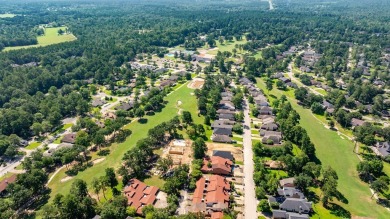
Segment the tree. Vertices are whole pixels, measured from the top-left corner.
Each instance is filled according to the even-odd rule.
[[[100,215],[102,218],[103,219],[121,219],[126,218],[127,214],[127,200],[125,197],[121,196],[115,196],[112,201],[110,201],[104,202],[102,207]]]
[[[182,119],[183,123],[187,124],[188,125],[192,123],[193,121],[191,114],[189,111],[183,111],[182,114]]]
[[[105,176],[107,180],[109,186],[112,190],[117,184],[118,186],[118,182],[116,178],[115,172],[113,168],[106,168],[105,171]]]
[[[99,132],[100,133],[97,133],[93,139],[93,143],[99,148],[100,151],[101,147],[102,146],[105,144],[105,139],[103,134]]]
[[[205,157],[205,152],[207,151],[207,147],[206,144],[202,138],[198,138],[193,142],[192,146],[194,154],[194,158],[197,159],[203,159],[204,155]]]
[[[323,106],[319,103],[318,102],[314,102],[311,106],[311,111],[316,114],[321,115],[323,114],[325,110]]]
[[[35,135],[39,137],[40,135],[43,131],[42,125],[39,123],[33,123],[33,126],[32,124],[31,129],[34,134]]]
[[[300,174],[300,175],[295,177],[294,184],[296,187],[305,193],[307,193],[308,189],[312,184],[312,178],[309,176],[304,174]]]
[[[382,193],[389,190],[389,179],[385,176],[374,181],[370,186],[374,191],[373,196],[372,194],[371,199],[375,194],[380,193]]]
[[[157,162],[157,169],[161,171],[164,174],[171,168],[173,164],[173,160],[172,160],[171,156],[166,157],[168,158],[160,158]]]
[[[266,199],[262,199],[262,201],[261,199],[257,207],[258,211],[263,212],[271,212],[271,209],[267,200]]]
[[[272,80],[268,78],[266,81],[266,88],[268,91],[269,94],[269,91],[273,89],[273,84]]]
[[[142,118],[145,114],[144,110],[141,108],[137,108],[134,113],[135,116],[139,118]]]
[[[101,183],[99,179],[97,178],[93,178],[93,179],[91,183],[92,188],[96,195],[99,201],[100,201],[99,196],[99,195],[101,188]]]
[[[234,132],[238,134],[242,134],[243,132],[243,128],[242,124],[238,123],[237,123],[233,126],[233,130],[232,128],[233,132]]]
[[[332,119],[330,120],[329,120],[328,124],[330,128],[330,129],[334,129],[335,123]]]

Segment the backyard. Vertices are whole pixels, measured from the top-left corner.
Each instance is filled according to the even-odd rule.
[[[364,183],[359,179],[356,167],[359,162],[358,157],[352,151],[354,146],[354,142],[341,137],[334,131],[327,128],[318,120],[313,116],[309,109],[306,109],[298,105],[294,99],[286,95],[294,108],[300,115],[301,119],[300,122],[301,126],[306,129],[312,141],[316,147],[316,154],[323,167],[331,166],[338,174],[339,178],[338,189],[345,197],[348,201],[348,204],[338,203],[341,207],[349,211],[352,215],[359,216],[377,218],[387,218],[388,214],[386,209],[376,204],[374,199],[371,199],[371,193],[367,184]],[[328,218],[324,213],[327,209],[323,209],[322,204],[316,204],[316,208],[322,210],[317,212],[321,217]],[[274,89],[269,92],[278,98],[286,92]],[[262,79],[258,79],[257,86],[265,91],[265,84]]]

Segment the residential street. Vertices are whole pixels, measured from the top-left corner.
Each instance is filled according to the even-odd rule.
[[[243,106],[244,108],[244,116],[245,114],[244,123],[243,145],[244,149],[244,177],[245,175],[244,181],[245,185],[244,189],[245,193],[245,207],[244,216],[249,219],[253,219],[258,217],[256,212],[257,206],[257,200],[255,196],[255,186],[253,178],[254,170],[253,153],[252,149],[251,132],[251,122],[249,114],[250,113],[248,100],[245,97]]]

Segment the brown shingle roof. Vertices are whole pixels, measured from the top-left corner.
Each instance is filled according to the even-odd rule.
[[[69,143],[74,144],[75,142],[76,137],[76,133],[68,133],[70,134],[65,134],[61,140],[62,143]]]

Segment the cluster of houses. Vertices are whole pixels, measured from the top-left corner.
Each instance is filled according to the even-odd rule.
[[[306,50],[303,54],[302,60],[304,61],[305,65],[304,67],[306,67],[310,69],[310,67],[314,66],[315,63],[319,61],[319,60],[322,56],[321,54],[317,53],[313,50],[309,49],[310,50]]]
[[[60,141],[60,144],[49,144],[49,149],[43,153],[43,156],[51,156],[57,151],[60,149],[65,148],[71,148],[75,144],[76,138],[76,133],[67,133],[66,135],[65,133]]]
[[[273,216],[274,219],[288,219],[292,218],[297,219],[309,219],[309,214],[313,211],[312,207],[312,203],[308,201],[304,195],[300,190],[296,189],[294,184],[295,178],[287,178],[279,181],[280,187],[277,191],[277,196],[269,196],[268,199],[270,206],[279,208],[272,210]]]
[[[128,184],[124,189],[124,194],[127,199],[127,204],[135,209],[137,214],[142,215],[142,210],[145,206],[150,205],[155,205],[157,201],[157,196],[160,191],[158,187],[152,186],[148,186],[144,183],[137,179],[131,179]]]
[[[277,79],[285,84],[285,86],[290,87],[296,89],[294,88],[298,88],[298,86],[294,83],[292,82],[290,78],[284,76],[283,72],[279,72],[271,76],[272,79]]]
[[[373,151],[377,156],[384,157],[390,156],[390,142],[378,142],[373,146],[371,147]]]
[[[202,213],[207,217],[214,219],[223,219],[224,216],[223,211],[229,208],[231,204],[230,196],[232,188],[230,183],[226,176],[232,176],[234,157],[229,151],[221,151],[215,150],[211,157],[204,158],[203,165],[201,169],[202,173],[207,174],[200,178],[196,183],[196,188],[193,194],[191,205],[187,208],[189,212]]]
[[[233,97],[233,93],[229,91],[226,91],[221,93],[222,99],[219,104],[219,108],[217,111],[217,120],[215,120],[211,126],[211,127],[213,129],[213,133],[210,139],[214,142],[225,143],[233,143],[233,140],[231,138],[233,135],[233,126],[234,126],[236,122],[235,113],[236,115],[236,110],[235,106],[232,102]]]
[[[260,134],[262,138],[262,143],[269,145],[280,145],[282,142],[283,136],[282,138],[282,133],[278,130],[279,126],[276,122],[273,114],[273,110],[268,101],[260,89],[255,86],[249,79],[245,78],[241,78],[239,81],[243,86],[247,87],[250,94],[253,97],[255,106],[258,111],[258,118],[261,119]]]

